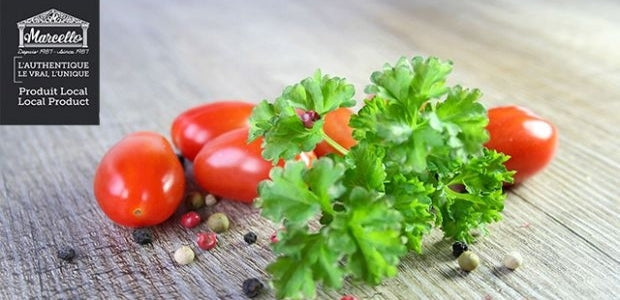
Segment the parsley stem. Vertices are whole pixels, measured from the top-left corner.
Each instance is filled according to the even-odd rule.
[[[321,129],[321,134],[325,141],[331,146],[344,156],[345,155],[348,153],[348,150],[341,145],[330,137],[322,130]]]
[[[447,187],[443,189],[446,193],[455,198],[464,200],[477,204],[484,205],[485,203],[479,200],[479,198],[472,195],[468,193],[459,193],[455,191],[454,191],[448,187]]]

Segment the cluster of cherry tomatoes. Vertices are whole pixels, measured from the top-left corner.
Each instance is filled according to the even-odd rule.
[[[261,138],[247,144],[250,117],[254,104],[236,101],[223,101],[203,105],[185,111],[174,120],[171,131],[172,141],[185,158],[193,162],[193,176],[200,187],[211,193],[227,199],[251,203],[256,196],[258,183],[267,178],[273,165],[261,157]],[[102,159],[96,171],[94,182],[95,197],[103,211],[110,219],[119,224],[132,227],[141,227],[159,224],[170,217],[182,201],[185,189],[185,176],[183,167],[170,143],[162,135],[151,132],[138,132],[126,136],[109,150]],[[515,183],[519,183],[545,167],[553,157],[557,141],[557,132],[552,124],[519,107],[509,106],[489,109],[490,122],[487,128],[490,134],[490,140],[485,146],[512,156],[506,165],[509,170],[516,170]],[[350,149],[356,142],[348,125],[352,112],[344,107],[325,115],[324,132],[346,149]],[[322,141],[313,152],[301,154],[298,158],[309,165],[313,159],[336,151],[326,143]]]

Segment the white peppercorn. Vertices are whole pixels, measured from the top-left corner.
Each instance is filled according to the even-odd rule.
[[[207,207],[214,206],[218,202],[217,198],[213,195],[211,194],[207,194],[205,197],[205,203]]]
[[[188,246],[182,246],[176,250],[174,254],[174,258],[177,263],[181,265],[185,265],[190,263],[194,260],[195,256],[194,251]]]
[[[518,252],[514,251],[509,253],[505,256],[505,257],[503,261],[503,265],[507,268],[511,270],[515,270],[516,269],[522,264],[523,260],[522,255]]]
[[[458,263],[461,269],[468,272],[473,270],[476,269],[479,264],[479,258],[476,254],[471,251],[464,251],[458,258]]]

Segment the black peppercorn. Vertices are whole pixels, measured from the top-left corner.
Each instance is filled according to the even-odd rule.
[[[263,288],[263,284],[256,278],[249,278],[244,281],[242,287],[244,293],[247,297],[252,298],[253,298],[259,295],[259,294]]]
[[[468,250],[468,247],[466,243],[461,241],[456,241],[452,246],[452,252],[454,256],[454,257],[458,258],[463,252]]]
[[[244,238],[244,240],[247,244],[251,244],[255,243],[257,239],[257,235],[253,232],[249,232],[245,234],[243,238]]]
[[[153,238],[152,233],[148,228],[140,228],[133,231],[132,235],[135,242],[141,245],[144,245],[152,243]]]
[[[57,257],[63,260],[67,261],[71,261],[76,255],[76,253],[74,249],[70,247],[66,246],[64,246],[57,250]]]

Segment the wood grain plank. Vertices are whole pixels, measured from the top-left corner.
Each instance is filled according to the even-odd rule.
[[[537,299],[612,298],[620,293],[618,262],[620,245],[619,222],[619,121],[615,112],[620,108],[620,22],[618,1],[518,1],[448,1],[336,1],[186,1],[180,2],[107,0],[102,3],[101,96],[101,126],[0,126],[0,271],[0,298],[149,298],[155,296],[170,298],[244,299],[239,284],[248,276],[266,278],[264,268],[273,258],[267,241],[275,227],[259,216],[254,208],[224,201],[212,209],[229,213],[233,224],[217,251],[197,252],[197,262],[180,268],[172,261],[172,252],[182,244],[192,244],[193,233],[178,226],[175,218],[155,228],[156,243],[143,248],[132,243],[130,230],[111,224],[95,205],[91,185],[94,168],[103,153],[126,133],[147,129],[167,134],[173,117],[188,107],[218,99],[243,99],[254,101],[277,96],[284,86],[311,74],[316,68],[348,78],[356,87],[360,98],[369,73],[402,55],[435,55],[455,61],[453,81],[484,90],[486,105],[515,103],[527,106],[556,123],[562,136],[556,159],[546,171],[510,192],[503,222],[490,226],[491,233],[472,246],[482,259],[482,267],[468,275],[460,273],[449,251],[450,245],[437,230],[424,242],[424,254],[405,256],[398,276],[373,289],[348,281],[343,291],[319,292],[320,299],[337,299],[341,293],[350,292],[363,299]],[[504,253],[515,248],[525,255],[525,266],[511,273],[499,266]],[[63,263],[54,257],[58,245],[72,244],[80,254],[74,263]],[[258,232],[259,243],[248,248],[241,239],[249,229]],[[271,290],[259,299],[273,298]]]

